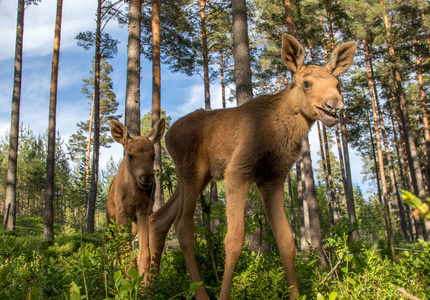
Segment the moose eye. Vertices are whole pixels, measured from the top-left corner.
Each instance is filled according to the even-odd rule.
[[[307,81],[306,80],[303,84],[304,88],[310,88],[311,86],[311,84]]]
[[[128,154],[128,158],[131,160],[133,157],[131,154]]]

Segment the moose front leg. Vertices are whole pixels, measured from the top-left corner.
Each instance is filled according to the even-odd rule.
[[[137,260],[139,274],[141,277],[144,273],[144,284],[146,285],[148,279],[149,265],[150,260],[149,251],[148,225],[148,217],[147,213],[143,213],[138,215],[137,222],[137,230],[139,242],[139,252]]]
[[[295,248],[294,237],[286,216],[284,202],[284,186],[283,181],[270,181],[258,185],[258,188],[262,197],[263,205],[271,226],[281,256],[283,261],[287,283],[290,288],[290,295],[289,297],[291,300],[298,295],[298,291],[297,282],[295,274],[295,267],[294,263],[295,255]]]
[[[238,176],[233,175],[229,177],[226,173],[225,183],[226,181],[226,196],[227,232],[225,239],[225,250],[226,254],[224,274],[219,300],[225,300],[230,299],[230,295],[234,270],[238,259],[242,251],[245,238],[244,213],[246,200],[250,185],[250,182],[243,180]]]
[[[180,245],[183,252],[187,268],[190,276],[191,282],[198,282],[202,281],[197,265],[196,258],[195,260],[194,237],[195,228],[194,221],[194,214],[198,197],[205,185],[203,181],[203,176],[195,176],[195,178],[181,181],[178,183],[180,191],[180,197],[182,208],[176,227],[177,234]],[[209,297],[203,286],[196,291],[196,299],[201,300],[209,300]]]

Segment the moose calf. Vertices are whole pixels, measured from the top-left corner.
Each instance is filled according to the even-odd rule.
[[[298,294],[294,263],[295,253],[294,238],[286,217],[284,205],[284,184],[286,176],[301,151],[301,140],[316,120],[320,120],[325,126],[334,126],[338,120],[337,114],[345,107],[338,89],[339,83],[336,76],[346,71],[352,63],[356,47],[354,42],[347,43],[335,49],[326,66],[304,65],[304,49],[292,35],[283,34],[281,54],[283,63],[292,71],[292,79],[290,85],[277,94],[260,96],[234,108],[207,111],[198,110],[176,121],[166,135],[166,146],[175,163],[178,182],[177,188],[167,203],[150,216],[149,234],[152,263],[158,267],[167,232],[174,221],[192,283],[201,281],[194,254],[194,214],[198,196],[211,180],[225,179],[226,195],[227,233],[225,239],[225,268],[219,299],[229,299],[235,265],[242,250],[245,238],[244,211],[248,191],[252,183],[256,183],[261,195],[264,208],[270,223],[283,262],[291,300]],[[196,299],[209,299],[205,290],[201,287],[196,294]]]
[[[151,130],[146,137],[138,136],[131,138],[126,127],[118,121],[114,120],[110,120],[111,132],[113,138],[124,147],[125,155],[111,184],[107,204],[107,219],[109,223],[113,220],[117,221],[119,225],[124,225],[130,220],[132,220],[132,231],[134,235],[138,234],[139,244],[138,264],[139,274],[145,273],[145,281],[146,283],[149,266],[148,235],[148,217],[152,213],[153,199],[153,192],[155,188],[155,183],[153,171],[153,166],[155,154],[154,149],[154,144],[162,138],[165,128],[165,119],[160,119]]]

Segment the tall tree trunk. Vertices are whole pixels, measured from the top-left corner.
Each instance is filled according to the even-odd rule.
[[[291,177],[291,171],[290,171],[287,176],[287,181],[289,200],[290,198],[290,213],[291,223],[291,227],[293,234],[296,248],[298,248],[297,240],[296,227],[295,219],[294,206],[294,200],[292,188]]]
[[[294,22],[292,18],[291,0],[285,0],[284,2],[284,6],[286,18],[287,32],[291,34],[294,34],[295,32]]]
[[[337,222],[339,218],[335,203],[335,195],[333,183],[333,178],[331,174],[331,166],[327,136],[324,126],[323,129],[323,134],[321,131],[319,121],[317,124],[319,140],[320,144],[321,157],[323,164],[324,175],[326,184],[326,191],[328,203],[329,207],[330,221],[331,226],[334,226]],[[322,140],[324,136],[324,141]],[[323,137],[320,136],[323,135]]]
[[[92,131],[93,125],[94,112],[95,98],[95,93],[93,93],[91,109],[90,116],[88,132],[87,144],[86,159],[85,179],[85,184],[86,192],[88,192],[89,181],[90,165],[91,142]]]
[[[225,70],[223,59],[223,55],[222,50],[219,50],[219,54],[220,76],[221,81],[222,97],[222,107],[225,108],[226,108],[226,98],[225,85],[226,87],[225,81],[224,68]]]
[[[140,26],[141,20],[141,0],[130,0],[129,17],[128,45],[127,54],[127,74],[126,95],[125,124],[131,136],[140,135],[140,67],[141,69],[140,60],[140,36],[141,30]]]
[[[209,54],[207,40],[206,17],[205,9],[206,7],[206,0],[199,0],[200,6],[200,19],[201,25],[202,47],[203,60],[204,82],[205,104],[206,111],[211,109],[210,97],[210,93],[209,70]]]
[[[375,168],[375,175],[377,187],[377,192],[379,203],[383,204],[380,191],[381,189],[379,172],[377,167],[378,163],[377,162],[375,144],[373,136],[374,136],[371,125],[370,117],[370,113],[367,109],[366,112],[367,112],[366,119],[369,131],[369,133],[371,148],[372,157]]]
[[[421,112],[423,121],[424,137],[425,143],[424,143],[427,156],[426,164],[427,168],[428,177],[430,177],[430,134],[428,117],[427,110],[427,104],[425,92],[424,87],[424,83],[422,71],[421,66],[421,61],[420,57],[416,53],[416,59],[417,73],[419,85],[420,93],[420,100]],[[417,43],[416,36],[415,38],[415,44]]]
[[[302,158],[299,158],[296,162],[297,189],[298,197],[299,216],[300,232],[300,247],[301,251],[306,252],[308,251],[308,241],[310,241],[309,218],[308,203],[305,194],[305,186],[304,175],[302,171],[303,167]]]
[[[414,185],[415,193],[424,201],[425,199],[425,189],[416,147],[409,118],[409,114],[407,106],[406,99],[402,84],[402,78],[400,73],[396,64],[396,56],[392,39],[389,21],[384,0],[380,0],[383,8],[383,19],[387,34],[387,40],[391,61],[391,67],[396,89],[396,97],[400,112],[406,146],[406,150],[411,172],[413,187]],[[424,236],[426,237],[426,232],[423,232]]]
[[[152,53],[153,75],[152,100],[152,127],[160,119],[161,115],[161,79],[160,56],[160,0],[153,0],[152,5]],[[156,172],[155,181],[156,185],[155,189],[154,206],[154,211],[158,210],[163,204],[163,188],[161,178],[161,141],[159,141],[154,145],[155,153],[154,168]]]
[[[24,12],[25,0],[18,0],[17,19],[16,35],[14,80],[12,100],[11,119],[11,126],[9,143],[10,143],[7,173],[6,178],[6,188],[4,214],[4,223],[3,228],[6,230],[14,230],[16,222],[16,193],[17,171],[18,144],[19,130],[20,105],[21,93],[22,65],[23,34],[24,26]]]
[[[398,140],[396,127],[395,125],[393,113],[391,105],[388,107],[390,108],[389,112],[390,116],[394,139],[394,143],[396,151],[397,163],[401,181],[402,182],[401,186],[406,187],[408,187],[409,183],[404,174],[403,169],[404,165],[406,164],[402,163]],[[407,222],[408,233],[410,237],[411,241],[414,241],[414,231],[412,226],[411,215],[409,207],[406,205],[404,210],[406,222]]]
[[[401,144],[403,161],[405,162],[405,166],[408,186],[408,189],[415,191],[412,174],[413,173],[411,170],[407,153],[408,152],[407,147],[407,143],[405,140],[405,130],[402,124],[401,115],[400,109],[398,105],[396,105],[396,117],[401,139]],[[425,239],[424,231],[425,233],[424,222],[417,215],[414,215],[413,218],[414,227],[413,225],[414,235],[414,239],[416,240],[420,238]],[[393,93],[393,100],[396,101],[396,97]]]
[[[420,16],[423,22],[424,28],[426,35],[427,46],[430,47],[430,31],[427,23],[426,18],[424,7],[423,5],[420,5],[420,11],[421,15]]]
[[[352,178],[351,171],[349,155],[348,144],[347,139],[346,120],[346,116],[345,111],[340,114],[340,118],[342,145],[344,161],[345,165],[346,185],[347,189],[345,193],[347,204],[347,210],[351,226],[357,223],[356,213],[353,192]],[[357,242],[360,238],[357,226],[352,233],[352,239]]]
[[[250,65],[249,42],[248,36],[247,13],[246,3],[245,0],[232,0],[233,28],[234,59],[234,71],[236,90],[236,97],[238,106],[253,98],[251,69]]]
[[[102,0],[98,0],[96,33],[95,52],[95,69],[94,92],[94,136],[92,172],[91,177],[91,181],[86,211],[86,233],[93,233],[94,229],[95,207],[97,198],[98,180],[99,159],[100,139],[100,66],[101,56],[100,52],[101,32],[101,14]]]
[[[381,108],[378,95],[377,88],[375,82],[373,69],[372,58],[369,45],[368,45],[366,40],[363,40],[363,44],[365,49],[366,64],[367,68],[367,72],[369,79],[369,89],[373,89],[374,93],[375,102],[381,130],[382,137],[384,144],[385,153],[386,153],[389,170],[389,174],[392,187],[392,194],[394,194],[398,208],[401,228],[403,235],[406,241],[412,241],[408,233],[407,224],[403,204],[399,194],[397,182],[394,171],[393,160],[389,146],[388,139],[386,132]]]
[[[337,128],[335,128],[337,137],[338,147],[340,157],[342,157],[341,162],[342,166],[341,167],[343,178],[343,182],[345,195],[347,206],[347,211],[351,226],[357,223],[354,198],[350,166],[349,152],[348,147],[347,135],[346,128],[346,115],[344,111],[340,115],[340,122],[341,138],[339,138]],[[331,51],[335,50],[334,37],[334,32],[332,26],[331,12],[330,5],[330,0],[325,0],[325,8],[327,15],[327,24],[328,22]],[[352,233],[352,239],[358,242],[359,238],[358,226],[356,227]],[[342,140],[342,144],[340,144],[340,139]]]
[[[321,259],[322,264],[326,264],[325,256],[323,248],[321,232],[320,219],[318,213],[318,206],[317,202],[315,185],[312,167],[312,163],[310,153],[310,147],[308,137],[306,134],[302,140],[302,157],[303,167],[302,171],[304,176],[305,184],[305,193],[306,201],[308,206],[309,220],[309,228],[310,238],[311,244],[314,249],[318,249]]]
[[[56,115],[57,93],[57,89],[60,48],[61,31],[62,11],[63,0],[57,0],[57,8],[55,28],[53,57],[52,61],[51,80],[49,116],[48,152],[47,156],[46,171],[45,205],[44,216],[44,240],[54,239],[54,188],[55,190],[54,181],[55,154],[56,130]]]
[[[327,135],[327,131],[325,127],[322,128],[323,132],[324,148],[325,148],[327,167],[328,179],[331,196],[333,211],[334,224],[336,224],[340,217],[339,216],[339,207],[338,200],[335,193],[334,183],[333,176],[331,169],[331,164],[329,148],[329,144]]]
[[[366,40],[363,39],[363,45],[365,54],[369,91],[371,100],[372,108],[372,112],[374,124],[376,140],[377,144],[378,164],[380,173],[382,189],[382,197],[384,202],[385,214],[385,220],[386,230],[391,252],[391,260],[394,261],[395,256],[394,252],[392,228],[389,207],[389,198],[386,178],[381,144],[381,140],[379,128],[377,112],[376,108],[374,91],[373,86],[373,82],[371,76],[370,68],[369,55]]]

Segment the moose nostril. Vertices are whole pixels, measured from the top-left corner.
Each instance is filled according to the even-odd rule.
[[[143,184],[148,184],[152,183],[152,176],[143,176],[140,178],[140,182]]]

